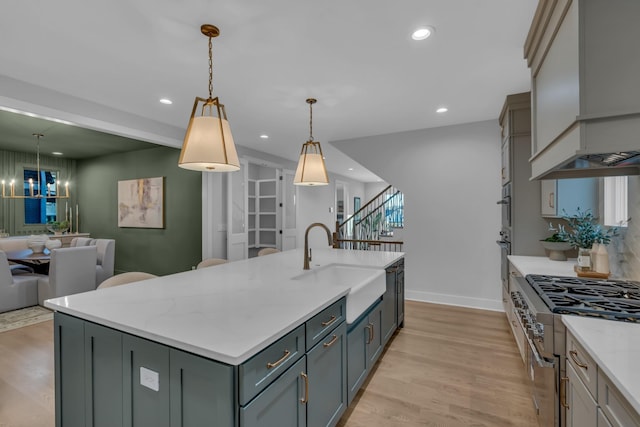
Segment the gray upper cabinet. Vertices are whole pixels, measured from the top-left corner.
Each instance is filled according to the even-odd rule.
[[[572,176],[565,166],[587,154],[599,154],[637,150],[637,136],[640,132],[640,55],[636,55],[640,31],[637,21],[640,14],[640,2],[625,0],[595,1],[588,0],[540,0],[524,48],[532,78],[532,111],[533,131],[531,167],[531,178],[543,179],[597,176],[593,170]],[[571,172],[581,172],[573,167]]]

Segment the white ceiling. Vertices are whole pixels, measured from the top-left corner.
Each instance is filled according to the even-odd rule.
[[[296,161],[309,132],[307,97],[315,97],[313,136],[323,144],[329,170],[365,181],[374,181],[376,177],[326,143],[331,141],[491,119],[498,116],[506,95],[530,90],[529,72],[523,58],[523,44],[537,4],[535,0],[201,0],[138,0],[94,2],[83,0],[5,0],[0,18],[0,75],[49,89],[169,125],[184,132],[195,96],[208,96],[208,63],[207,38],[200,33],[200,24],[210,23],[220,27],[221,36],[213,40],[214,93],[225,105],[236,143]],[[434,26],[436,34],[422,43],[410,39],[411,30],[424,25]],[[159,103],[161,96],[174,100],[170,107]],[[450,108],[446,114],[434,113],[440,105]],[[264,132],[271,137],[265,141],[258,137]]]

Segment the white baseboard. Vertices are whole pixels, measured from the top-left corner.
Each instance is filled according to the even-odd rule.
[[[442,304],[480,309],[504,312],[504,309],[501,300],[493,300],[481,298],[467,297],[429,292],[405,290],[405,296],[407,300]]]

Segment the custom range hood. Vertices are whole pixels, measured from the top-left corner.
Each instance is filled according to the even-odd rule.
[[[640,57],[629,52],[637,52],[637,42],[640,38],[640,28],[637,24],[637,18],[640,14],[640,1],[613,0],[606,2],[583,0],[540,0],[524,47],[524,51],[532,78],[532,134],[531,179],[549,179],[633,175],[640,175]]]

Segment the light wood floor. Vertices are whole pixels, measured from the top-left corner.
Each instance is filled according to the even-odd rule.
[[[414,302],[407,302],[405,328],[398,332],[376,367],[374,372],[340,422],[339,427],[479,426],[537,426],[523,365],[503,313]],[[16,330],[0,333],[0,427],[54,427],[54,413],[53,327],[51,321]]]

